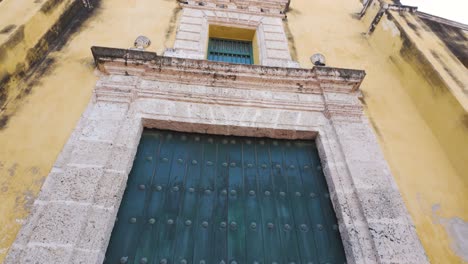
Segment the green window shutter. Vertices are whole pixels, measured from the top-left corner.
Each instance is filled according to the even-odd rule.
[[[230,40],[226,39],[210,38],[208,48],[208,60],[242,64],[253,64],[253,59],[252,42],[248,41]]]
[[[298,141],[232,137],[180,133],[165,131],[145,130],[143,134],[114,227],[104,263],[203,263],[208,264],[281,263],[345,263],[344,252],[335,216],[314,141]]]

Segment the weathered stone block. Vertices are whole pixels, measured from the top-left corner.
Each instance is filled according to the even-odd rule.
[[[84,229],[80,232],[78,241],[76,246],[81,249],[92,250],[96,251],[105,252],[109,241],[109,237],[108,234],[110,234],[114,225],[115,219],[118,208],[108,208],[91,207],[87,214],[86,221]]]
[[[285,35],[283,33],[265,32],[264,35],[264,37],[266,41],[270,40],[277,41],[287,41]]]
[[[265,32],[279,33],[283,33],[284,31],[282,27],[283,26],[275,25],[277,26],[269,25],[263,25],[264,32],[267,33]]]
[[[101,206],[108,208],[114,207],[115,208],[119,208],[121,199],[125,189],[128,177],[126,174],[112,171],[105,171],[99,181],[97,190],[94,196],[93,204]]]
[[[42,216],[44,211],[48,208],[45,205],[41,203],[35,202],[35,203],[30,212],[26,220],[18,234],[14,243],[18,248],[21,248],[25,247],[28,243],[33,232],[35,232],[35,228],[38,221]]]
[[[24,246],[20,246],[15,243],[10,247],[10,248],[6,257],[4,260],[3,264],[13,264],[22,263],[22,255],[24,255],[25,251],[25,247]]]
[[[198,33],[202,31],[202,26],[198,25],[186,24],[180,24],[179,29],[179,31],[190,32],[194,33]],[[173,48],[177,49],[181,47],[176,46],[178,42],[177,40]],[[198,45],[198,41],[197,43],[191,43],[197,45]]]
[[[190,50],[194,51],[198,51],[200,46],[198,41],[192,41],[177,39],[176,43],[174,44],[174,48],[179,49]]]
[[[59,264],[68,263],[72,253],[71,247],[39,246],[28,247],[28,248],[24,250],[24,254],[20,262],[13,262],[16,263],[25,263],[41,264],[45,263],[50,264]]]
[[[111,142],[116,136],[121,124],[121,122],[117,120],[89,120],[83,127],[82,132],[81,130],[80,140],[89,140],[96,141]]]
[[[50,201],[54,200],[65,201],[88,202],[92,201],[94,195],[100,179],[103,172],[103,168],[82,168],[68,167],[63,171],[50,173],[49,178],[48,176],[44,188],[41,189],[40,200]]]
[[[288,52],[289,52],[289,50],[288,43],[284,41],[266,41],[265,44],[267,48],[267,49],[271,49],[284,50]]]
[[[388,169],[382,164],[378,164],[374,161],[362,161],[360,162],[355,162],[349,163],[348,168],[352,175],[354,175],[353,180],[354,185],[358,188],[364,188],[368,189],[377,188],[384,188],[396,190],[397,188],[392,181],[392,177]]]
[[[289,51],[285,50],[279,50],[269,49],[268,48],[267,53],[268,58],[282,59],[286,60],[290,60],[291,58]]]
[[[412,263],[416,264],[423,263],[427,263],[426,255],[417,237],[413,226],[408,224],[388,222],[389,221],[381,221],[375,222],[371,221],[367,224],[377,246],[376,249],[381,263]]]
[[[123,103],[113,103],[103,102],[99,102],[91,106],[94,108],[93,109],[90,113],[88,118],[92,120],[120,120],[124,118],[126,114],[128,109],[128,105]]]
[[[112,143],[108,143],[91,141],[86,141],[82,140],[77,142],[75,147],[72,153],[69,161],[69,165],[78,166],[93,167],[101,167],[105,165],[111,153]]]
[[[403,201],[400,195],[396,190],[380,189],[357,189],[359,197],[360,202],[363,209],[364,213],[368,219],[392,219],[392,221],[406,221],[407,213],[404,207]]]
[[[119,145],[130,147],[133,147],[135,144],[135,142],[139,142],[142,132],[143,128],[141,119],[139,118],[129,118],[121,125],[116,138],[114,140],[114,145],[120,146]]]
[[[282,26],[282,19],[278,17],[263,17],[262,22],[265,25]]]
[[[46,205],[46,207],[40,214],[40,216],[34,224],[33,231],[29,240],[29,243],[53,243],[71,247],[78,239],[83,225],[86,221],[86,216],[89,210],[89,206],[77,203],[50,203]]]
[[[134,158],[136,154],[136,148],[129,148],[125,146],[115,146],[111,149],[113,154],[111,159],[109,159],[105,166],[105,169],[112,170],[119,172],[129,173],[131,168],[133,164]]]
[[[93,250],[84,250],[78,249],[74,251],[70,261],[70,264],[100,264],[104,263],[105,253],[99,251]]]
[[[191,32],[180,31],[179,33],[178,31],[177,38],[178,40],[182,40],[197,41],[197,42],[200,41],[201,35],[199,33],[195,33]]]
[[[184,16],[199,17],[203,17],[203,11],[198,9],[184,8],[183,14]]]
[[[181,21],[180,23],[187,24],[198,25],[202,25],[203,23],[204,22],[202,17],[199,17],[185,16],[186,15],[182,16]]]

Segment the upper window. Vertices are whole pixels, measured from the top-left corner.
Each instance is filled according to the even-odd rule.
[[[209,29],[208,40],[206,50],[206,59],[213,61],[218,61],[230,63],[245,64],[260,64],[259,59],[259,47],[255,30],[253,29],[230,27],[210,24]]]
[[[252,41],[247,41],[235,40],[215,38],[210,38],[208,48],[208,60],[242,64],[253,64],[253,56]]]

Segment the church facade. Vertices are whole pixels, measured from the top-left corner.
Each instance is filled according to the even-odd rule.
[[[414,206],[409,182],[398,178],[407,165],[396,162],[391,148],[394,141],[382,143],[388,138],[378,128],[372,111],[367,104],[368,90],[381,89],[379,82],[371,81],[365,91],[362,87],[374,72],[365,65],[338,63],[341,52],[337,44],[334,51],[309,53],[306,67],[297,49],[307,44],[294,39],[293,24],[306,16],[289,1],[226,1],[211,0],[179,2],[168,35],[173,37],[160,52],[151,49],[166,42],[148,35],[138,37],[133,48],[110,47],[95,42],[89,51],[95,76],[90,95],[69,134],[64,133],[64,144],[44,178],[21,226],[6,254],[5,263],[422,263],[445,257],[442,253],[434,253],[424,229]],[[412,47],[409,51],[402,48],[399,56],[385,59],[398,66],[400,58],[420,60],[424,72],[442,72],[444,63],[453,65],[435,81],[451,88],[450,94],[461,106],[465,105],[463,63],[454,43],[450,54],[411,42],[413,36],[430,34],[421,28],[412,32],[404,26],[425,18],[434,21],[434,17],[418,13],[414,7],[375,1],[365,1],[352,19],[370,27],[355,38],[377,39],[364,45],[384,45],[382,34],[390,35],[396,43]],[[459,153],[462,160],[452,159],[452,150],[449,146],[445,150],[454,170],[459,171],[463,166],[463,149]],[[463,242],[451,239],[451,249],[458,258],[463,259]],[[467,131],[455,135],[446,145],[463,142]],[[430,126],[434,134],[445,133],[436,119]],[[465,230],[467,223],[462,220],[450,227]],[[412,79],[402,79],[403,86],[413,87]],[[454,195],[466,195],[462,186]],[[400,75],[413,74],[400,67]],[[464,32],[463,25],[450,24]],[[438,101],[440,112],[447,107]],[[448,202],[455,208],[463,205]],[[93,4],[82,2],[87,9]],[[325,33],[314,38],[327,38]],[[393,116],[397,121],[406,117]],[[332,65],[327,58],[332,53]],[[408,52],[418,50],[417,56]],[[432,63],[437,58],[443,63]],[[436,21],[448,26],[446,21]]]

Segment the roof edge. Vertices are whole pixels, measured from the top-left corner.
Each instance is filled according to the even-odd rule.
[[[437,16],[419,11],[417,11],[416,14],[421,18],[426,19],[443,24],[459,28],[463,30],[468,31],[468,25],[466,24],[451,20]]]

